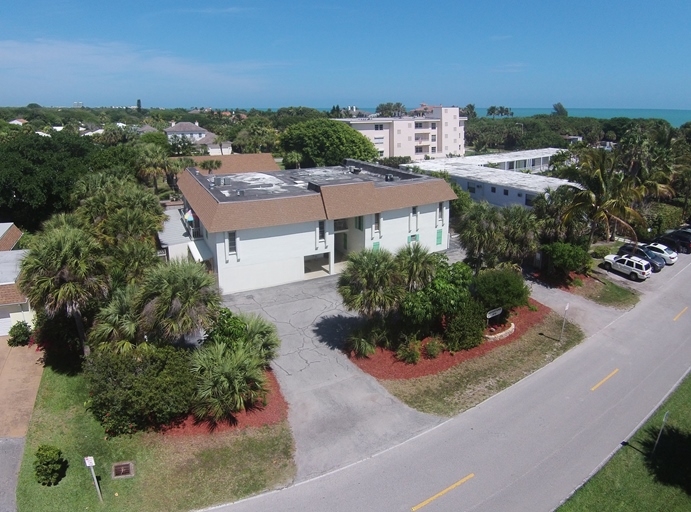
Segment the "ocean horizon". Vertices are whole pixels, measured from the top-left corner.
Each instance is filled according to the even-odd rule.
[[[687,122],[691,122],[691,110],[677,109],[639,109],[625,108],[621,109],[611,108],[567,108],[569,117],[590,117],[600,119],[609,119],[617,117],[622,117],[634,119],[662,119],[668,121],[673,127],[677,128]],[[520,107],[518,108],[511,108],[515,118],[526,117],[543,114],[552,114],[553,108],[534,108]],[[479,117],[485,117],[487,107],[476,107],[476,111]],[[358,107],[360,110],[374,113],[377,107]],[[329,111],[332,107],[325,108],[321,107],[317,107],[318,110]]]

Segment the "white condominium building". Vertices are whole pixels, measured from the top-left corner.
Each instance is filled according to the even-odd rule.
[[[348,124],[371,140],[379,152],[379,157],[401,157],[408,156],[415,160],[422,160],[426,158],[445,157],[446,155],[463,156],[465,152],[464,133],[464,123],[468,118],[461,117],[459,107],[451,107],[435,106],[429,108],[432,112],[424,116],[416,117],[409,116],[399,117],[346,118],[337,120]]]

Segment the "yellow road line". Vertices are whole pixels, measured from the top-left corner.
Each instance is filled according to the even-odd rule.
[[[440,497],[469,480],[475,476],[473,472],[462,479],[453,484],[430,498],[411,508],[413,512],[418,510],[427,505],[436,499]]]
[[[618,367],[608,375],[594,386],[594,387],[591,388],[591,391],[595,391],[597,389],[619,371]]]
[[[683,310],[674,317],[673,321],[677,321],[688,309],[688,307],[685,307]]]

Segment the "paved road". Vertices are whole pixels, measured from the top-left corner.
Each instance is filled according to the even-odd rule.
[[[454,485],[459,484],[425,505],[423,511],[549,511],[555,508],[599,467],[640,424],[687,372],[691,366],[691,345],[688,334],[691,329],[691,309],[690,269],[691,257],[683,257],[679,263],[639,286],[650,291],[635,308],[623,313],[584,342],[549,365],[476,407],[418,437],[362,462],[298,485],[218,508],[228,512],[271,510],[296,511],[409,510]]]
[[[230,309],[258,313],[275,323],[282,341],[279,356],[272,364],[284,395],[289,405],[289,419],[296,445],[297,481],[301,481],[356,462],[395,445],[442,422],[443,418],[420,413],[404,405],[390,395],[375,379],[360,371],[340,350],[346,334],[357,319],[343,310],[340,297],[336,290],[336,276],[228,296],[223,300]]]

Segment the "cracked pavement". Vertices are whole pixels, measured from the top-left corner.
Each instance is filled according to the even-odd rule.
[[[355,315],[345,311],[336,289],[337,275],[298,283],[224,296],[224,304],[232,310],[260,314],[275,323],[282,342],[279,355],[272,365],[284,396],[290,406],[288,416],[296,446],[297,482],[309,479],[362,460],[398,444],[443,422],[445,418],[420,413],[411,409],[390,395],[376,380],[356,367],[341,350],[348,332],[359,321]]]

